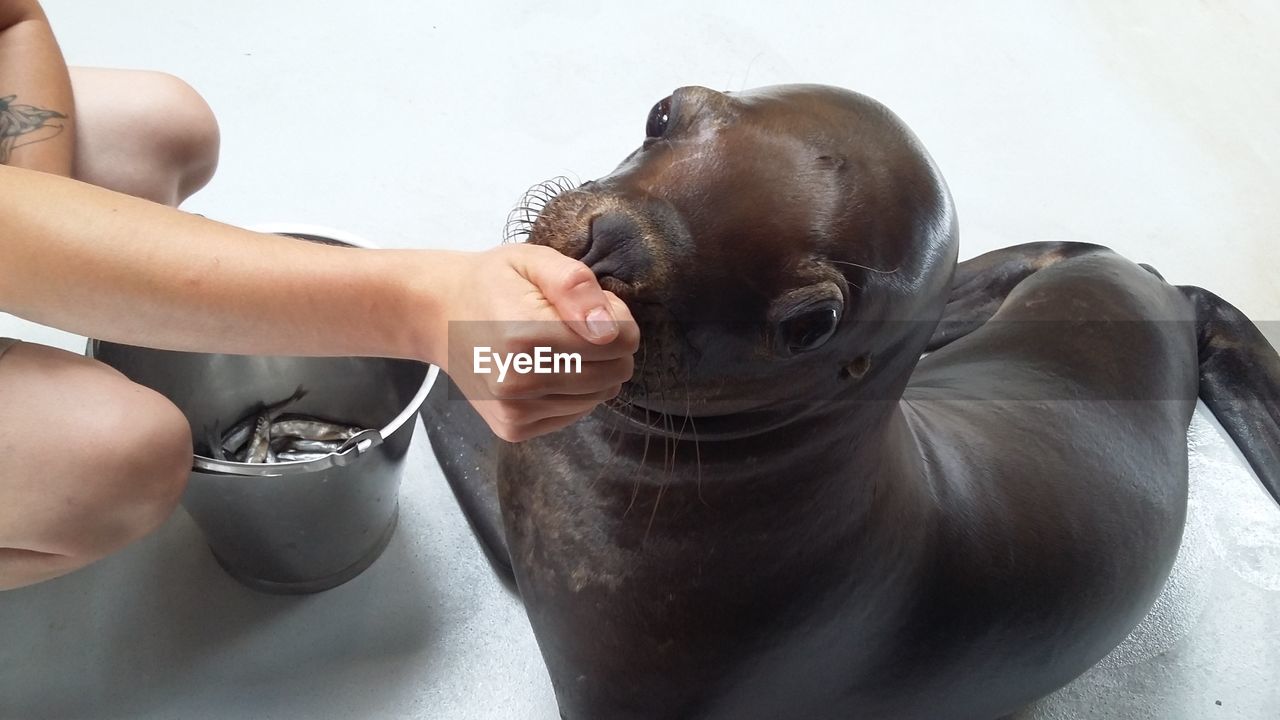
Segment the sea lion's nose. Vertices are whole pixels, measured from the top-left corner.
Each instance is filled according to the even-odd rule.
[[[610,211],[597,216],[591,220],[588,250],[580,260],[593,270],[597,278],[610,276],[629,283],[638,281],[648,264],[640,224],[626,212]]]

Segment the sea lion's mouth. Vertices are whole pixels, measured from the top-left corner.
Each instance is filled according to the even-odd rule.
[[[602,289],[614,293],[630,307],[634,305],[645,304],[649,302],[643,299],[638,293],[637,289],[630,283],[610,274],[597,274],[597,279]]]
[[[609,426],[623,431],[662,438],[685,439],[697,442],[734,440],[756,436],[775,430],[789,423],[791,419],[785,415],[762,409],[719,415],[713,414],[671,413],[648,409],[636,401],[625,400],[603,404],[597,411],[597,416]]]

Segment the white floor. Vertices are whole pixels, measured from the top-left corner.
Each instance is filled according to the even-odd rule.
[[[340,227],[385,246],[479,249],[498,243],[507,212],[528,185],[559,173],[586,179],[605,173],[640,142],[648,107],[680,84],[735,89],[782,82],[820,82],[856,88],[888,103],[916,130],[946,173],[959,207],[964,255],[1039,238],[1100,242],[1158,268],[1172,282],[1212,288],[1245,310],[1280,345],[1280,283],[1275,278],[1280,178],[1279,5],[1262,0],[1051,3],[831,2],[754,3],[485,3],[132,0],[44,0],[69,61],[76,64],[163,69],[184,77],[205,95],[220,117],[224,148],[219,175],[186,208],[239,225],[284,220]],[[405,481],[401,526],[386,555],[362,577],[339,589],[303,600],[266,597],[244,591],[218,571],[185,513],[127,552],[68,578],[0,596],[0,718],[554,718],[554,703],[519,604],[497,586],[471,539],[424,441],[418,440]],[[1265,501],[1211,428],[1204,432],[1218,476],[1236,478],[1230,506],[1215,491],[1202,497],[1209,560],[1196,565],[1189,597],[1247,594],[1256,600],[1215,615],[1222,602],[1169,611],[1196,631],[1164,630],[1179,643],[1146,645],[1173,659],[1138,672],[1095,676],[1041,708],[1039,718],[1259,718],[1280,715],[1274,672],[1280,661],[1280,512],[1220,513]],[[83,340],[0,315],[0,332],[80,351]],[[1245,565],[1230,559],[1232,542],[1249,550]],[[1211,673],[1201,653],[1215,647]]]

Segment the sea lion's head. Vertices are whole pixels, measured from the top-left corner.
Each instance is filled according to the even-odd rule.
[[[778,423],[836,399],[900,393],[943,308],[955,262],[957,240],[954,208],[940,173],[913,133],[888,109],[866,96],[833,87],[791,84],[732,94],[685,86],[657,103],[647,115],[645,142],[607,176],[576,187],[541,185],[529,197],[547,201],[526,228],[529,242],[550,246],[591,266],[605,288],[620,295],[641,325],[642,342],[633,377],[615,408],[642,421],[662,416],[695,417],[703,437],[713,435],[716,420],[730,420],[726,432]]]

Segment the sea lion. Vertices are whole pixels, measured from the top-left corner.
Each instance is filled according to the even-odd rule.
[[[994,720],[1062,687],[1119,644],[1155,601],[1178,550],[1187,507],[1187,425],[1199,394],[1222,420],[1274,497],[1278,497],[1280,358],[1239,311],[1204,290],[1171,286],[1152,271],[1094,244],[1038,243],[1002,250],[957,265],[957,217],[942,174],[909,128],[883,105],[854,92],[822,86],[783,86],[733,94],[683,87],[651,109],[643,145],[606,177],[556,194],[528,227],[529,240],[582,259],[632,308],[644,338],[635,375],[619,399],[565,430],[517,445],[496,442],[458,395],[442,384],[426,420],[438,458],[491,557],[513,575],[551,676],[562,717],[574,720],[767,719]]]

